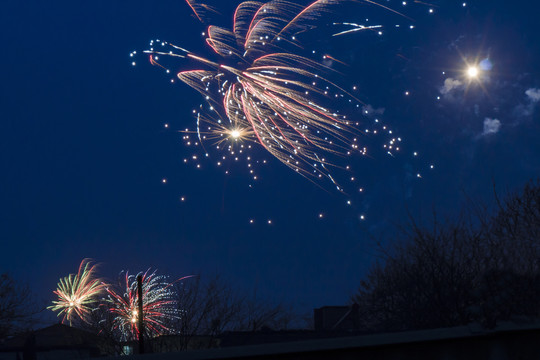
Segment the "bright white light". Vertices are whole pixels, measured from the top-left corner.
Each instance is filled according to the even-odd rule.
[[[474,66],[470,66],[467,71],[467,75],[471,78],[474,78],[478,76],[479,72],[478,68]]]
[[[241,134],[240,135],[240,131],[236,130],[232,130],[234,131],[231,131],[231,136],[236,139],[238,139],[239,138]]]

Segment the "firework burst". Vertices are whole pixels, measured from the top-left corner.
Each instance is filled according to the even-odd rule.
[[[197,144],[212,139],[217,149],[227,151],[238,160],[237,155],[252,146],[248,143],[257,143],[285,165],[307,178],[329,180],[342,191],[329,169],[337,164],[331,159],[358,153],[366,156],[366,147],[358,145],[359,120],[352,120],[341,111],[344,103],[362,104],[359,100],[333,79],[337,73],[324,63],[338,60],[323,54],[318,62],[297,53],[302,50],[301,34],[314,27],[312,22],[330,11],[330,7],[343,2],[339,0],[318,0],[305,7],[285,0],[273,0],[265,3],[250,1],[243,2],[235,9],[232,30],[212,25],[208,27],[206,42],[221,59],[217,62],[206,59],[178,46],[159,40],[153,41],[146,53],[150,54],[150,63],[171,72],[159,62],[162,55],[191,59],[201,64],[203,69],[180,71],[177,78],[202,94],[209,104],[201,111],[197,111]],[[334,34],[339,35],[354,31],[376,29],[380,27],[348,23],[339,23],[354,29]],[[200,20],[206,7],[194,0],[187,0],[188,4]],[[391,137],[389,150],[398,151],[393,144],[398,140]],[[252,166],[251,159],[247,156],[248,168]],[[187,135],[183,138],[191,143],[191,138]]]
[[[137,276],[142,275],[143,297],[143,316],[145,327],[145,332],[148,336],[153,337],[173,330],[169,328],[168,323],[179,318],[179,312],[173,286],[174,282],[167,282],[167,276],[158,276],[155,271],[149,274],[149,270],[144,273],[140,273],[137,275],[130,275],[126,272],[118,291],[110,287],[105,288],[108,294],[105,303],[111,313],[114,314],[113,326],[113,330],[119,332],[121,339],[125,341],[138,339],[139,335],[138,321],[139,317],[138,309]],[[184,277],[175,281],[180,281],[189,277]]]
[[[58,313],[58,317],[63,316],[62,323],[67,320],[71,324],[74,319],[78,318],[85,322],[88,322],[88,317],[92,309],[92,305],[98,301],[97,296],[104,290],[105,285],[100,279],[95,277],[96,265],[92,265],[88,259],[84,259],[81,263],[77,275],[71,274],[67,277],[61,278],[58,284],[58,288],[53,292],[58,296],[58,300],[53,301],[53,305],[47,308]]]

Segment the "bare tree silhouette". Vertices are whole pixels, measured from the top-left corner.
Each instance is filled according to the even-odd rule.
[[[538,318],[540,314],[540,241],[540,183],[528,183],[521,193],[508,196],[505,200],[497,200],[498,208],[494,215],[480,214],[463,216],[458,220],[441,224],[435,215],[432,227],[426,230],[412,220],[403,237],[392,242],[389,249],[383,249],[381,260],[372,267],[352,300],[360,305],[361,321],[364,329],[375,331],[387,331],[456,326],[476,321],[493,328],[499,321],[523,321]]]
[[[20,285],[6,273],[0,274],[0,340],[13,335],[29,330],[36,322],[35,317],[40,311],[30,290],[27,286]]]

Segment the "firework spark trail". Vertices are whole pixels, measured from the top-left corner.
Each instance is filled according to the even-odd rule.
[[[216,13],[218,12],[212,7],[205,4],[198,3],[196,0],[186,0],[186,2],[193,12],[194,13],[198,20],[202,22],[204,17],[207,12],[211,12]]]
[[[155,271],[151,274],[149,270],[144,273],[140,273],[136,275],[130,275],[126,271],[123,281],[117,290],[111,287],[106,288],[108,296],[105,300],[106,305],[111,313],[115,315],[113,322],[113,330],[119,331],[121,339],[125,341],[133,340],[139,338],[138,319],[138,309],[137,276],[142,275],[143,291],[143,316],[145,324],[145,328],[149,336],[153,337],[173,330],[166,323],[172,320],[179,319],[179,312],[175,295],[172,286],[174,283],[190,277],[190,276],[183,277],[173,282],[168,282],[166,276],[157,276]]]
[[[354,32],[366,30],[370,30],[382,28],[382,25],[366,26],[360,24],[352,23],[334,23],[334,25],[344,25],[353,26],[353,28],[351,29],[345,30],[338,33],[331,35],[334,36],[338,36],[348,34]]]
[[[77,317],[83,321],[88,322],[87,318],[92,310],[92,305],[98,301],[97,297],[104,289],[106,285],[100,279],[95,277],[96,265],[91,265],[90,260],[85,259],[81,262],[77,275],[72,274],[59,280],[58,287],[54,292],[58,296],[58,300],[52,302],[54,305],[46,307],[54,312],[58,311],[57,317],[63,315],[62,323],[67,320],[71,324],[73,320]]]

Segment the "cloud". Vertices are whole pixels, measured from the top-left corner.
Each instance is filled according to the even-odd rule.
[[[521,104],[517,105],[514,109],[514,115],[519,118],[523,118],[530,117],[533,113],[538,102],[540,102],[540,89],[536,88],[531,88],[525,91],[525,95],[527,96],[527,104]]]
[[[540,89],[535,88],[531,88],[527,90],[526,89],[525,93],[528,97],[531,102],[536,103],[540,101]]]
[[[446,95],[453,91],[454,90],[459,89],[463,87],[463,82],[457,79],[450,78],[446,78],[448,79],[445,79],[444,84],[439,90],[442,95]]]
[[[484,120],[483,127],[483,131],[481,135],[482,136],[484,136],[497,133],[501,127],[501,123],[500,121],[501,120],[488,118],[486,117]]]
[[[363,114],[368,115],[375,115],[379,114],[381,115],[385,112],[385,108],[373,108],[373,106],[369,104],[363,106],[362,109]]]

